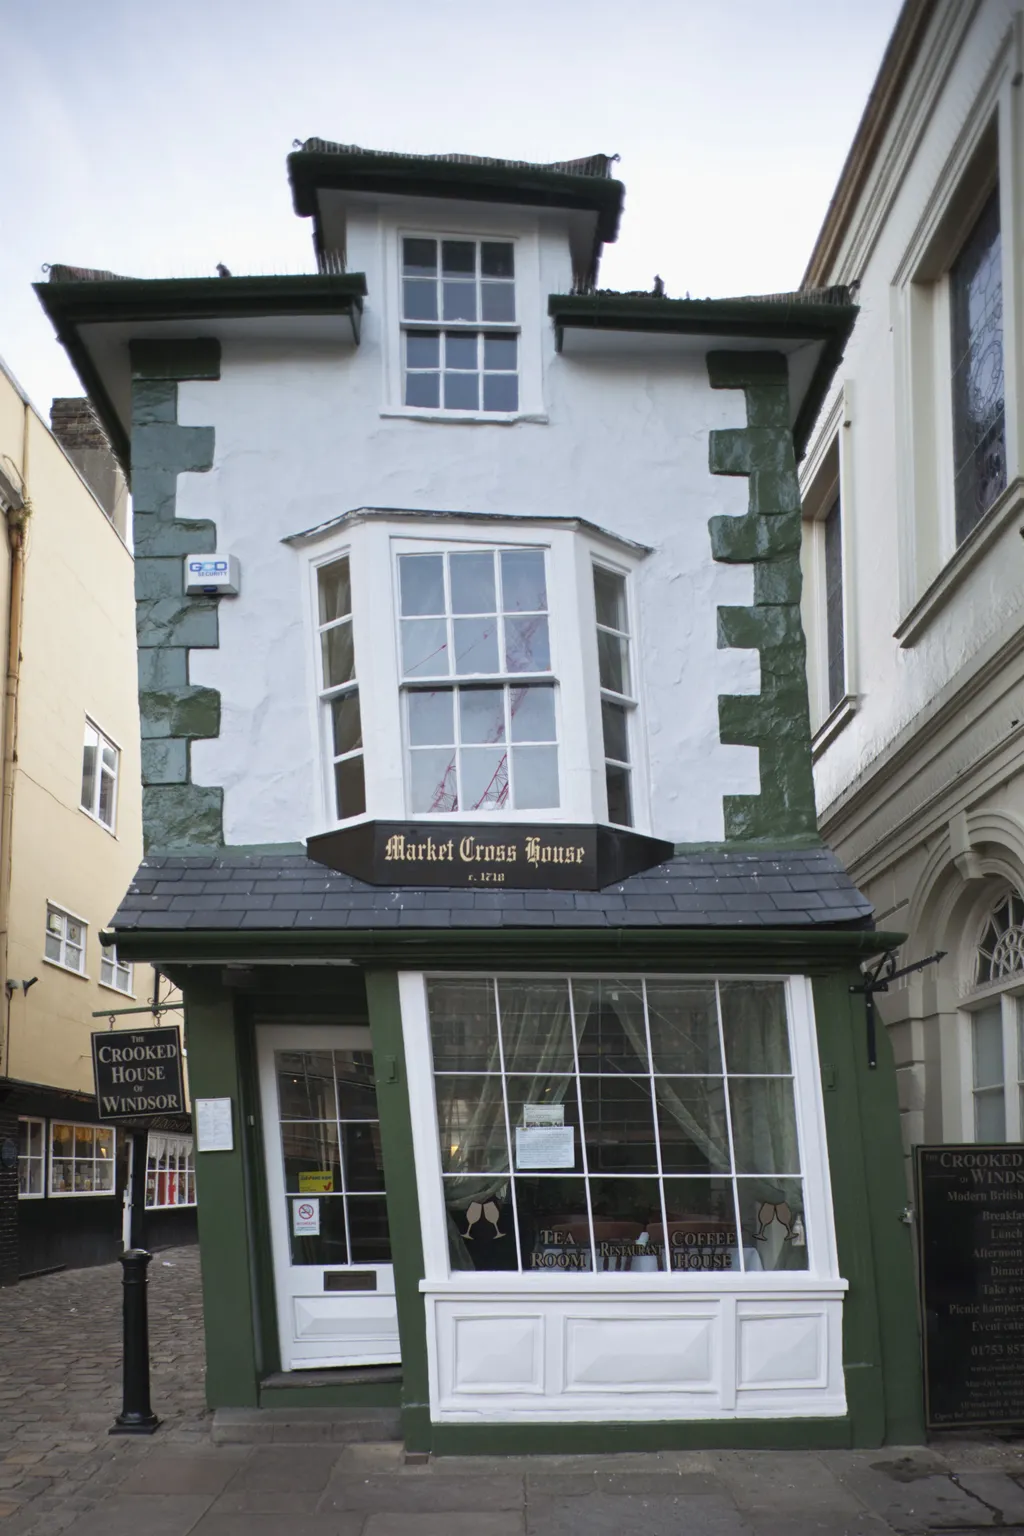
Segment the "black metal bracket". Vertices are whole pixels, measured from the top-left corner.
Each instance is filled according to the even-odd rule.
[[[866,1017],[868,1066],[872,1069],[877,1068],[877,1017],[874,1002],[874,994],[887,991],[891,982],[921,970],[945,957],[947,952],[940,950],[919,961],[897,969],[895,964],[897,952],[894,948],[883,955],[876,966],[865,978],[863,984],[850,986],[849,993],[864,995]]]

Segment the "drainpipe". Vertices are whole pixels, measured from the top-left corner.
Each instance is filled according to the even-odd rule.
[[[2,727],[2,763],[0,767],[0,998],[7,997],[7,1003],[0,1077],[10,1077],[10,998],[7,994],[9,923],[11,889],[14,786],[17,758],[17,712],[20,675],[27,520],[31,509],[25,494],[27,483],[30,406],[25,401],[24,410],[20,489],[9,479],[0,461],[0,498],[10,550],[7,632],[7,648]]]

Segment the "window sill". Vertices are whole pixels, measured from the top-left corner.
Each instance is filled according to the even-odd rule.
[[[971,532],[892,633],[902,648],[911,647],[943,608],[971,570],[1024,508],[1024,479],[1018,477],[1010,483],[983,519]]]
[[[549,1274],[518,1274],[506,1271],[495,1271],[489,1274],[468,1272],[443,1280],[422,1279],[418,1286],[423,1295],[450,1296],[499,1293],[520,1296],[526,1293],[544,1292],[560,1296],[583,1293],[592,1296],[596,1294],[621,1295],[624,1290],[672,1296],[681,1302],[696,1296],[726,1292],[814,1293],[840,1296],[848,1290],[850,1282],[841,1278],[825,1278],[803,1271],[700,1272],[694,1271],[649,1274],[580,1272],[553,1277]]]
[[[100,988],[114,992],[119,996],[127,998],[132,1001],[136,1001],[136,995],[132,992],[122,989],[113,984],[99,980],[97,984]]]
[[[857,711],[859,703],[857,695],[847,694],[839,702],[813,734],[811,744],[812,762],[817,760],[851,720]]]
[[[105,823],[96,815],[83,806],[79,805],[79,809],[82,814],[94,824],[103,829],[109,835],[117,841],[117,835],[114,827],[109,826]]]
[[[59,1191],[51,1190],[47,1193],[49,1198],[112,1198],[117,1192],[113,1189],[99,1191],[95,1190],[88,1191],[82,1190]]]
[[[407,407],[390,407],[380,409],[381,418],[400,418],[438,423],[474,425],[485,424],[501,426],[507,426],[519,423],[548,424],[549,416],[542,412],[519,412],[509,413],[461,411],[457,412]]]
[[[33,1200],[41,1200],[46,1198],[45,1191],[30,1193],[24,1193],[19,1191],[18,1196],[18,1201]]]
[[[195,1210],[197,1207],[197,1201],[184,1201],[172,1203],[153,1205],[146,1204],[145,1209],[146,1213],[157,1211],[190,1210]]]
[[[76,970],[60,962],[56,961],[44,956],[42,963],[53,968],[58,969],[65,973],[73,976],[84,981],[91,980],[90,976],[83,971]]]

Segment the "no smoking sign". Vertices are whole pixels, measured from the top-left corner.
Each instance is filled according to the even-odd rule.
[[[320,1232],[320,1200],[306,1198],[292,1201],[293,1232],[294,1236],[312,1235],[317,1236]]]

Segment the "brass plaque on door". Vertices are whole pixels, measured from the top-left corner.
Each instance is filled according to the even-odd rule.
[[[333,1292],[348,1291],[375,1291],[377,1287],[377,1275],[375,1271],[350,1271],[344,1270],[324,1273],[324,1290]]]

